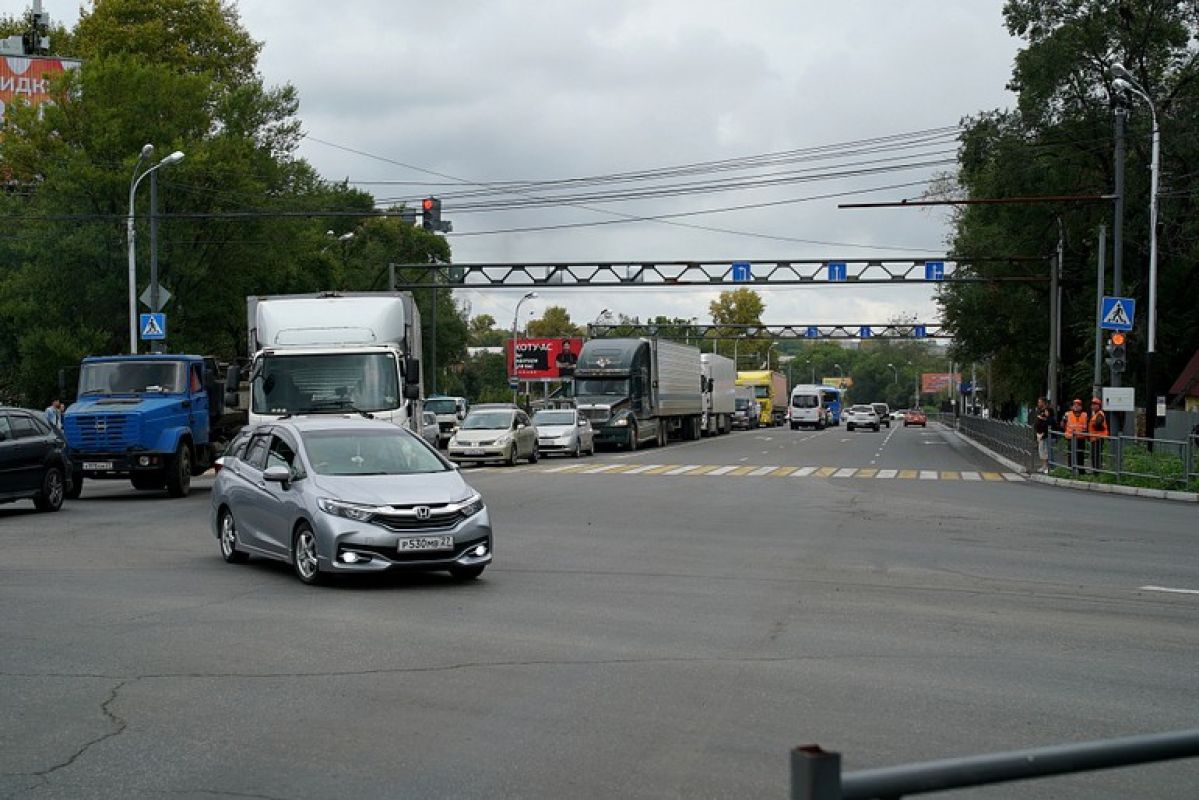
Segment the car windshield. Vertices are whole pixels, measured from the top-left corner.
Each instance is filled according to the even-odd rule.
[[[493,411],[473,412],[466,417],[461,428],[467,430],[509,429],[512,425],[514,411],[507,410],[495,410]]]
[[[575,382],[574,392],[576,396],[604,396],[627,397],[629,393],[629,382],[625,379],[580,379]]]
[[[796,408],[806,409],[817,408],[820,404],[819,396],[814,395],[797,395],[792,397],[792,406]]]
[[[253,383],[252,411],[265,414],[295,414],[352,409],[371,412],[393,410],[399,406],[398,368],[395,357],[389,353],[360,353],[293,355],[275,353],[263,355],[260,369]]]
[[[79,384],[79,396],[94,394],[156,393],[177,393],[185,391],[186,365],[179,361],[151,361],[120,361],[89,363],[82,366]]]
[[[342,428],[332,430],[308,431],[301,434],[311,467],[318,474],[333,476],[360,475],[398,475],[443,472],[450,468],[422,442],[399,429],[392,431],[379,429],[354,431]]]
[[[439,399],[434,399],[426,400],[425,405],[425,409],[435,414],[454,414],[457,410],[457,404],[454,399],[444,398]]]
[[[874,409],[870,406],[860,405],[856,405],[851,408],[851,412],[860,413],[865,413],[869,414],[874,413]]]
[[[534,416],[532,420],[535,425],[544,425],[548,426],[559,425],[571,425],[575,424],[575,412],[571,411],[551,410],[538,411]]]

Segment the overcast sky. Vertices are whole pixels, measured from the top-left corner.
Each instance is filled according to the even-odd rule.
[[[927,180],[939,167],[693,195],[486,213],[455,213],[453,195],[474,183],[568,178],[666,167],[827,145],[955,125],[965,116],[1014,103],[1005,87],[1019,43],[1003,30],[1000,0],[792,0],[714,3],[702,0],[529,2],[522,0],[407,2],[388,0],[241,0],[242,23],[264,46],[259,67],[269,84],[289,82],[298,89],[307,140],[300,151],[328,180],[350,179],[382,199],[446,195],[444,216],[454,222],[450,240],[455,261],[774,259],[909,256],[944,253],[949,230],[946,211],[836,209],[845,200],[893,200],[921,195],[922,186],[882,190],[850,198],[817,200],[679,218],[680,223],[726,229],[720,232],[653,221],[541,232],[466,235],[506,228],[611,220],[614,212],[643,216],[780,201]],[[932,322],[936,313],[927,288],[764,289],[767,323],[880,323],[901,312]],[[683,290],[545,291],[524,309],[564,304],[577,322],[590,321],[603,309],[644,317],[659,314],[709,321],[708,303],[717,292]],[[954,146],[943,137],[924,147],[793,166],[808,169],[869,159],[928,160]],[[476,313],[491,313],[508,326],[518,292],[462,292]],[[376,181],[427,182],[413,185],[380,185]]]

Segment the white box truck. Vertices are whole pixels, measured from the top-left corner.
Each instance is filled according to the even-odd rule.
[[[331,293],[247,297],[247,314],[250,361],[248,366],[249,424],[260,424],[287,415],[319,413],[360,412],[419,431],[422,392],[420,372],[421,326],[419,311],[410,292]]]
[[[722,435],[730,432],[732,425],[732,418],[735,408],[736,386],[736,370],[732,359],[711,353],[702,353],[701,360],[704,381],[703,390],[703,410],[701,420],[701,428],[704,435]]]

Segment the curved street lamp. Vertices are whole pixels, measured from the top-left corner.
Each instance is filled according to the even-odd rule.
[[[538,298],[538,292],[528,292],[517,302],[514,314],[512,337],[512,355],[513,377],[519,380],[519,376],[517,364],[517,337],[518,323],[521,305],[527,300]],[[513,403],[516,404],[518,399],[518,389],[513,387]]]
[[[142,164],[153,155],[154,145],[147,143],[141,150],[133,171],[129,193],[129,211],[127,219],[128,259],[128,278],[130,341],[130,354],[136,354],[138,349],[138,322],[136,288],[136,276],[135,243],[136,239],[134,199],[136,190],[142,179],[155,172],[158,168],[175,164],[184,158],[183,151],[175,151],[144,171],[138,172]]]

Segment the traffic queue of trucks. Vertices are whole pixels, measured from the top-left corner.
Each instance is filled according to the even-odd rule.
[[[77,400],[64,414],[64,431],[74,467],[67,496],[79,497],[85,479],[128,479],[136,489],[166,489],[171,496],[187,495],[192,476],[208,469],[238,429],[291,416],[324,413],[360,413],[421,432],[423,410],[436,414],[441,442],[451,437],[468,412],[466,398],[437,395],[424,400],[421,382],[421,319],[412,295],[406,292],[332,293],[247,297],[247,359],[228,367],[222,387],[215,358],[192,355],[134,355],[85,358],[81,367]],[[636,450],[640,446],[728,433],[732,428],[784,424],[789,404],[785,377],[774,371],[737,372],[731,359],[657,338],[603,338],[586,341],[579,354],[573,382],[573,403],[594,427],[594,442]],[[791,426],[835,424],[840,415],[831,411],[819,387],[807,387],[790,401]]]

